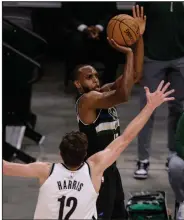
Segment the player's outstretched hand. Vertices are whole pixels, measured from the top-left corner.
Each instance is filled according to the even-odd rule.
[[[139,6],[140,5],[136,5],[136,6],[137,7],[133,6],[132,11],[134,19],[136,20],[139,26],[140,31],[140,35],[144,35],[143,34],[145,30],[146,24],[146,16],[144,14],[144,8]]]
[[[173,97],[167,97],[174,92],[174,89],[170,90],[166,92],[166,91],[170,85],[170,83],[169,82],[164,85],[164,81],[161,81],[161,82],[158,87],[156,91],[152,93],[151,94],[148,87],[144,87],[146,94],[147,100],[147,104],[151,106],[151,107],[155,109],[156,108],[162,104],[162,103],[170,101],[176,99]]]
[[[120,52],[127,54],[132,52],[132,49],[129,47],[121,46],[118,44],[112,39],[109,39],[107,36],[107,39],[110,45],[114,48]]]

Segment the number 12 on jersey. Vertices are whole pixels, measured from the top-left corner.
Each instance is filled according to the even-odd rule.
[[[58,220],[63,220],[61,219],[68,220],[75,210],[77,206],[77,199],[74,197],[70,197],[66,199],[66,196],[64,196],[58,199],[58,200],[60,203],[59,216]],[[63,219],[64,209],[66,206],[69,207],[71,206],[72,204],[72,206],[69,212],[68,212],[64,218]]]

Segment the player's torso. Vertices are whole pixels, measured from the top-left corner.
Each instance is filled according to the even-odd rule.
[[[40,190],[36,209],[34,219],[92,219],[93,215],[96,219],[96,202],[98,194],[96,193],[90,178],[89,169],[87,163],[85,163],[76,171],[71,171],[66,168],[63,164],[55,164],[54,168],[52,173],[46,181],[41,187]]]
[[[78,114],[78,102],[76,102],[76,107],[77,119],[80,131],[85,133],[87,135],[89,144],[88,156],[90,156],[95,153],[107,147],[107,145],[111,143],[114,139],[120,135],[120,125],[117,113],[117,109],[114,107],[106,109],[102,109],[96,110],[96,120],[91,124],[90,125],[83,123]]]

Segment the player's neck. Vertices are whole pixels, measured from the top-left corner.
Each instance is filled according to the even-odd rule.
[[[74,171],[78,170],[82,165],[83,163],[80,164],[80,165],[76,167],[72,167],[68,166],[65,164],[65,165],[69,170]]]

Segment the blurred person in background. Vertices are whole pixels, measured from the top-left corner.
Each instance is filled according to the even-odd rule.
[[[139,2],[138,4],[144,7],[144,11],[147,18],[146,30],[144,36],[144,40],[145,54],[143,70],[143,77],[141,81],[140,104],[141,110],[145,104],[146,100],[143,87],[148,86],[152,92],[154,91],[160,81],[165,80],[170,82],[173,89],[175,89],[175,100],[167,104],[169,112],[168,117],[168,148],[171,155],[175,150],[174,139],[177,123],[183,110],[183,106],[182,102],[184,99],[184,2]],[[155,115],[155,112],[140,133],[138,137],[138,157],[137,168],[133,176],[138,179],[146,179],[148,175],[150,149],[151,139]]]
[[[176,200],[179,204],[179,208],[178,210],[176,219],[179,220],[183,220],[184,218],[184,111],[180,119],[179,120],[176,132],[175,139],[175,146],[176,154],[171,155],[171,156],[169,159],[169,164],[168,162],[169,168],[169,181],[173,190],[175,194]]]

